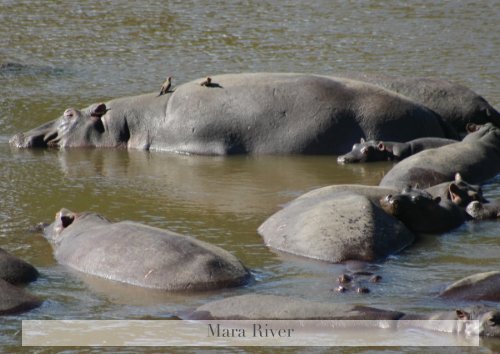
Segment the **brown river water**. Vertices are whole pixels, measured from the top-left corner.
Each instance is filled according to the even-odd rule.
[[[84,107],[93,102],[158,90],[167,75],[172,75],[176,84],[213,74],[243,72],[301,72],[321,74],[356,71],[407,76],[430,76],[450,79],[472,88],[500,110],[500,31],[500,3],[496,1],[296,1],[135,1],[125,0],[95,1],[60,0],[54,1],[0,0],[0,63],[19,63],[0,71],[0,247],[34,264],[42,275],[26,289],[46,300],[40,308],[18,316],[4,317],[0,320],[0,352],[79,352],[85,349],[21,348],[20,319],[161,319],[221,297],[252,292],[286,295],[324,301],[358,303],[394,310],[422,312],[455,308],[463,304],[437,299],[436,294],[447,284],[469,274],[500,269],[500,222],[469,223],[441,236],[425,237],[412,247],[373,266],[384,279],[366,295],[349,295],[332,293],[336,278],[346,267],[275,253],[266,247],[255,230],[269,216],[298,195],[321,186],[345,183],[377,184],[391,163],[339,166],[335,156],[249,156],[221,157],[186,156],[155,152],[94,149],[20,151],[9,146],[8,137],[19,131],[27,130],[59,116],[68,107]],[[93,210],[114,221],[127,219],[197,237],[229,250],[251,269],[255,280],[247,286],[218,292],[187,295],[143,291],[93,279],[69,271],[54,260],[50,245],[38,234],[29,230],[38,222],[50,222],[62,206],[75,211]],[[421,352],[423,348],[335,348],[343,352]],[[500,340],[482,340],[479,347],[463,351],[500,352]],[[500,199],[500,176],[483,186],[487,197]],[[150,348],[93,349],[87,352],[158,352]],[[301,349],[310,352],[332,351],[324,348]],[[267,351],[263,349],[240,348],[240,351]]]

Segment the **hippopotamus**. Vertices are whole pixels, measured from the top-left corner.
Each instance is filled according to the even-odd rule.
[[[233,154],[343,154],[361,137],[371,140],[385,140],[406,141],[425,136],[446,137],[437,114],[424,106],[396,93],[368,83],[349,79],[303,74],[256,73],[252,74],[231,74],[212,76],[212,80],[218,83],[217,87],[200,86],[199,79],[178,86],[161,96],[155,93],[115,99],[101,104],[93,104],[81,110],[69,108],[57,119],[25,133],[20,133],[11,138],[10,143],[19,148],[44,147],[116,147],[157,150],[190,154],[224,155]]]
[[[429,150],[422,151],[398,163],[384,176],[379,185],[385,187],[401,189],[409,185],[425,188],[444,182],[452,180],[457,172],[470,183],[481,183],[497,175],[500,171],[500,129],[490,123],[482,126],[465,137],[461,142]]]
[[[0,278],[12,284],[20,284],[32,282],[38,278],[39,274],[35,267],[28,263],[12,255],[4,250],[0,248]]]
[[[415,77],[398,77],[380,74],[360,73],[339,73],[338,76],[354,79],[371,83],[396,92],[424,105],[438,114],[442,117],[447,136],[455,139],[463,137],[467,133],[466,126],[469,123],[484,124],[490,122],[500,128],[500,113],[493,107],[481,96],[475,92],[464,86],[447,80],[437,78]]]
[[[471,202],[467,205],[466,210],[467,214],[471,216],[474,220],[496,219],[500,218],[500,200],[496,200],[490,203],[486,203],[476,200]]]
[[[439,197],[442,199],[447,199],[451,201],[455,204],[461,207],[467,207],[471,202],[476,201],[483,203],[488,203],[482,193],[481,185],[474,185],[464,181],[460,173],[456,173],[453,181],[449,182],[445,182],[425,189],[425,191],[429,193],[434,197]]]
[[[500,302],[500,271],[491,271],[489,272],[479,273],[468,276],[457,281],[447,287],[439,295],[440,297],[459,300],[488,301],[493,301]]]
[[[12,284],[0,278],[0,315],[9,315],[16,314],[30,310],[37,307],[41,305],[42,301],[41,299],[35,296],[28,293],[23,289]]]
[[[439,233],[448,231],[461,225],[467,218],[466,213],[458,206],[449,200],[442,200],[441,197],[434,197],[428,192],[421,190],[407,187],[400,193],[395,195],[389,194],[380,200],[380,204],[383,210],[402,221],[410,230],[416,233]]]
[[[44,236],[53,244],[55,259],[62,264],[84,273],[141,287],[171,291],[186,291],[209,290],[242,285],[250,279],[250,273],[235,256],[222,249],[191,237],[129,221],[112,223],[99,214],[90,212],[74,213],[66,209],[61,209],[56,215],[55,221],[44,228]]]
[[[350,152],[337,158],[338,163],[374,162],[377,161],[399,161],[424,150],[438,147],[458,142],[457,140],[441,138],[422,138],[416,139],[406,142],[380,141],[373,140],[367,141],[361,138],[360,143],[354,144]]]
[[[441,311],[428,314],[406,314],[397,320],[397,328],[419,328],[457,334],[463,334],[472,336],[477,335],[481,337],[500,337],[500,312],[498,309],[481,305],[475,305],[470,307],[448,311]]]
[[[383,320],[396,320],[402,317],[404,313],[396,311],[385,310],[364,306],[341,303],[334,303],[318,302],[301,299],[275,295],[253,294],[242,295],[227,297],[223,299],[210,302],[199,307],[185,317],[189,319],[216,320],[228,320],[232,319],[249,320],[319,320],[323,319],[338,320]]]
[[[343,303],[317,302],[308,300],[275,295],[253,294],[245,294],[212,301],[181,317],[192,320],[344,320],[338,324],[344,328],[348,326],[361,329],[369,326],[375,328],[423,328],[430,330],[460,334],[490,337],[500,337],[500,311],[486,306],[475,306],[468,308],[451,311],[442,311],[423,314],[406,314],[402,312],[380,309],[372,307]],[[474,320],[477,320],[479,325],[475,326]],[[362,324],[358,320],[365,320]],[[334,323],[328,323],[330,327]]]
[[[385,188],[355,185],[335,185],[314,190],[303,195],[290,202],[282,209],[270,217],[258,228],[258,232],[263,238],[267,246],[280,251],[334,263],[338,263],[348,260],[372,261],[383,258],[404,248],[411,244],[415,236],[398,220],[384,212],[378,205],[378,200],[384,195],[393,191]]]

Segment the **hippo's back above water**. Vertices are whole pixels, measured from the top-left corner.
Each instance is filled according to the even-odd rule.
[[[97,214],[89,213],[76,214],[63,209],[56,217],[56,221],[45,230],[46,236],[54,245],[56,259],[61,263],[85,273],[142,287],[169,290],[206,290],[241,285],[248,280],[249,274],[245,267],[230,253],[220,248],[190,237],[128,221],[111,223]]]
[[[173,91],[160,96],[153,94],[118,99],[105,103],[109,110],[99,105],[92,105],[82,110],[67,109],[61,118],[25,133],[20,133],[11,139],[11,144],[20,147],[123,147],[188,153],[221,155],[234,154],[338,154],[347,152],[353,144],[361,138],[406,141],[425,136],[445,137],[440,117],[428,108],[396,93],[368,83],[349,79],[300,74],[257,73],[253,74],[232,74],[213,76],[211,87],[201,86],[198,80],[175,86]]]

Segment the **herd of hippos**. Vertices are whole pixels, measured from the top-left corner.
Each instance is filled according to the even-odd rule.
[[[466,87],[444,80],[425,78],[406,78],[356,73],[333,76],[298,74],[255,73],[219,75],[173,87],[170,76],[159,92],[115,99],[81,109],[67,108],[60,117],[39,127],[12,137],[9,144],[18,148],[62,148],[95,147],[156,150],[187,154],[221,155],[242,154],[339,154],[338,163],[346,163],[388,160],[400,161],[385,175],[378,186],[352,185],[333,185],[311,191],[295,199],[262,223],[258,230],[267,246],[280,251],[334,263],[354,260],[367,262],[378,261],[411,245],[420,234],[440,234],[457,227],[469,219],[500,218],[500,201],[488,201],[483,197],[480,185],[500,173],[500,114],[483,98]],[[244,285],[252,278],[249,270],[229,252],[195,238],[129,221],[113,222],[94,212],[76,213],[62,208],[53,223],[42,227],[44,235],[53,245],[56,260],[62,264],[88,274],[141,287],[175,291],[201,291]],[[200,307],[186,317],[209,319],[364,319],[368,320],[431,319],[453,319],[458,324],[450,331],[500,337],[500,312],[491,302],[500,302],[500,271],[493,270],[485,273],[473,274],[448,286],[439,296],[472,302],[470,308],[426,314],[408,314],[363,306],[318,302],[272,295],[250,294],[225,298]],[[0,314],[20,313],[40,305],[41,300],[17,286],[37,279],[38,271],[29,264],[1,250],[0,255]],[[352,275],[342,275],[338,289],[345,292]],[[480,326],[471,330],[470,320],[480,320]]]

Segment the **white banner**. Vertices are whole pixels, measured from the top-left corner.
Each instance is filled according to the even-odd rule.
[[[205,346],[479,346],[479,338],[474,328],[479,328],[478,321],[451,321],[433,320],[417,321],[307,320],[241,320],[221,321],[217,320],[203,321],[161,320],[23,320],[22,325],[22,346]]]

